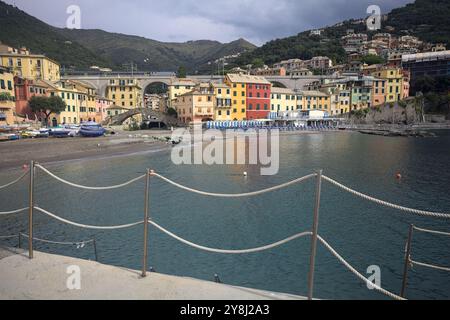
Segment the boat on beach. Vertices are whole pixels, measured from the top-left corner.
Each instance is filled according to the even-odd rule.
[[[87,122],[83,124],[82,124],[79,131],[79,134],[84,137],[100,137],[105,135],[106,131],[101,125],[95,122]]]
[[[71,130],[64,128],[54,128],[49,130],[49,134],[51,137],[62,138],[69,137]]]

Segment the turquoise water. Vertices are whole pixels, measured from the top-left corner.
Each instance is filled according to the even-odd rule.
[[[450,212],[450,131],[440,131],[437,138],[426,139],[377,137],[345,132],[286,136],[281,137],[279,175],[269,177],[260,176],[258,166],[176,166],[172,164],[168,150],[130,156],[52,164],[47,167],[58,175],[76,183],[98,186],[117,184],[142,174],[148,167],[178,182],[200,190],[234,193],[258,190],[279,184],[310,173],[317,169],[324,169],[324,174],[360,191],[388,201],[411,207],[442,212]],[[155,179],[151,185],[151,216],[159,224],[186,239],[205,246],[227,249],[242,249],[266,245],[311,228],[314,198],[314,180],[265,195],[246,199],[215,199],[187,193]],[[319,233],[344,257],[363,274],[371,264],[380,266],[382,273],[382,287],[398,293],[401,286],[404,251],[409,224],[450,232],[450,221],[417,217],[382,207],[347,194],[324,181],[321,207]],[[149,263],[157,272],[213,280],[216,272],[224,283],[302,295],[306,294],[309,263],[310,239],[303,238],[263,253],[233,256],[202,252],[181,244],[150,226]],[[77,222],[95,225],[112,225],[143,220],[144,181],[122,190],[96,192],[80,190],[61,184],[38,172],[36,197],[38,206]],[[35,237],[63,241],[77,241],[96,237],[100,262],[137,269],[141,268],[143,226],[125,230],[99,232],[67,226],[36,212]],[[314,297],[326,299],[384,299],[382,295],[369,290],[319,244]],[[415,267],[410,274],[407,296],[414,299],[448,299],[450,295],[450,273]],[[415,233],[412,256],[415,260],[450,267],[450,238]],[[0,192],[0,210],[10,210],[27,205],[26,181]],[[37,250],[89,259],[94,258],[92,245],[79,249],[36,243]],[[0,236],[28,230],[26,213],[16,216],[0,217]],[[0,185],[18,175],[18,171],[0,173]],[[399,170],[404,178],[400,182],[393,177]],[[3,244],[15,245],[18,240],[2,240]],[[244,171],[249,173],[248,177],[241,176]]]

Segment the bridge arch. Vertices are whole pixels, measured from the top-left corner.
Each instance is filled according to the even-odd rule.
[[[175,126],[179,123],[176,118],[157,111],[154,111],[148,108],[135,108],[137,109],[132,109],[124,113],[114,116],[109,117],[105,120],[103,124],[108,125],[121,125],[127,120],[134,116],[141,114],[144,122],[158,122],[162,123],[167,127],[171,126]]]
[[[280,88],[286,88],[288,87],[284,84],[278,81],[271,81],[273,87]]]

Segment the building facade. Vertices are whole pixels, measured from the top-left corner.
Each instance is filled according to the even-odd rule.
[[[106,98],[113,101],[115,105],[125,108],[129,110],[142,107],[143,100],[142,93],[142,89],[137,79],[127,78],[119,78],[117,79],[110,79],[109,83],[106,90]]]
[[[56,81],[60,80],[60,66],[57,62],[50,59],[43,55],[32,54],[25,48],[17,49],[4,45],[0,45],[0,65],[11,69],[14,75],[23,78],[34,80],[41,79],[41,80]]]
[[[49,96],[49,86],[46,81],[40,80],[31,80],[24,78],[20,78],[16,76],[14,79],[14,83],[16,99],[16,114],[21,117],[30,119],[31,120],[36,120],[42,116],[37,116],[29,107],[29,100],[34,96]]]
[[[0,125],[11,125],[16,122],[15,109],[15,101],[14,80],[14,76],[10,69],[6,68],[0,67]]]

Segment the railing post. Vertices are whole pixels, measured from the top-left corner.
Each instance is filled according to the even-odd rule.
[[[93,244],[95,259],[96,262],[98,262],[98,257],[97,250],[96,239],[93,239]]]
[[[411,225],[409,230],[409,234],[406,247],[405,258],[404,268],[402,286],[400,296],[403,298],[405,298],[406,289],[407,285],[407,280],[409,267],[411,260],[412,239],[413,235],[414,227],[414,225]]]
[[[33,220],[34,198],[34,183],[35,165],[34,161],[31,161],[30,164],[29,173],[30,177],[29,184],[29,215],[28,219],[29,229],[29,238],[28,242],[29,252],[29,259],[33,259]]]
[[[308,282],[308,299],[311,300],[313,299],[314,277],[315,267],[315,263],[317,247],[318,234],[319,216],[320,202],[321,196],[322,174],[324,172],[320,169],[317,173],[316,187],[315,194],[315,203],[314,214],[312,235],[311,244],[310,266]]]
[[[145,191],[144,212],[144,239],[143,258],[142,277],[146,277],[147,275],[148,259],[148,231],[149,209],[149,200],[150,178],[153,172],[154,171],[148,170],[147,169],[146,182]]]

